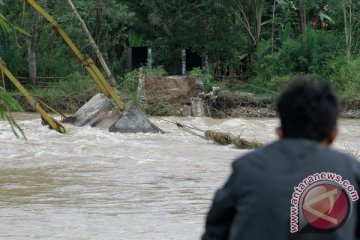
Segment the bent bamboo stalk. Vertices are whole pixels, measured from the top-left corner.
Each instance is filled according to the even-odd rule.
[[[119,108],[121,110],[125,110],[126,108],[124,103],[115,91],[111,86],[105,79],[101,72],[94,63],[92,59],[82,54],[67,34],[62,28],[59,23],[38,4],[37,4],[35,0],[27,0],[27,2],[45,18],[49,22],[53,25],[55,29],[60,35],[73,52],[78,59],[83,65],[88,72],[99,88],[104,94],[112,99]]]
[[[67,0],[67,2],[74,15],[78,20],[80,23],[82,27],[83,31],[88,38],[90,42],[90,43],[94,50],[98,59],[108,78],[113,86],[116,86],[116,82],[112,73],[103,57],[99,48],[92,36],[88,28],[87,27],[85,22],[80,15],[76,9],[76,8],[71,0]]]
[[[33,96],[26,90],[16,78],[7,68],[4,61],[0,58],[0,71],[6,75],[9,79],[15,86],[25,97],[30,105],[40,114],[43,120],[44,121],[48,124],[50,128],[55,130],[62,134],[66,133],[66,130],[64,126],[63,126],[57,121],[47,114]]]

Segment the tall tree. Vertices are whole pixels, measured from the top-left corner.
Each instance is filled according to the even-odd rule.
[[[240,25],[240,27],[244,30],[247,35],[249,40],[248,43],[248,52],[251,64],[255,61],[254,53],[261,39],[262,35],[262,29],[265,22],[263,18],[264,17],[264,13],[266,9],[266,0],[229,0],[227,3],[229,10],[233,12],[236,20]]]
[[[298,0],[298,7],[299,21],[300,25],[301,33],[304,34],[306,33],[307,23],[307,17],[305,5],[304,0]]]
[[[96,54],[98,60],[100,61],[101,65],[105,72],[107,76],[108,80],[110,80],[111,84],[114,86],[116,86],[116,82],[112,73],[103,57],[101,52],[98,46],[94,40],[91,34],[86,25],[86,24],[82,18],[79,14],[71,0],[67,0],[67,2],[70,8],[73,12],[75,16],[79,21],[81,24],[82,28],[84,32],[88,38],[90,42],[90,43],[94,50]]]
[[[263,24],[264,24],[263,20],[263,16],[265,9],[265,0],[230,0],[230,10],[234,11],[236,17],[245,29],[251,40],[254,46],[257,46],[261,38],[262,28]]]
[[[36,51],[39,38],[39,36],[42,26],[42,19],[40,15],[35,12],[30,9],[24,14],[26,15],[25,24],[25,30],[31,35],[26,38],[27,51],[28,63],[29,75],[29,79],[35,86],[37,83],[37,62]]]
[[[356,29],[359,24],[359,22],[355,23],[354,15],[355,1],[351,0],[339,0],[343,15],[344,29],[344,34],[346,46],[346,56],[348,60],[350,59],[352,55],[353,45],[353,40]],[[356,20],[359,21],[359,19]]]

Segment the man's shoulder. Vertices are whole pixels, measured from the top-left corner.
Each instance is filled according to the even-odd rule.
[[[271,151],[273,151],[273,145],[276,143],[272,143],[262,147],[258,148],[250,151],[234,160],[233,164],[233,168],[237,168],[239,167],[244,168],[244,166],[253,164],[255,162],[253,161],[258,161],[270,154],[271,154]]]
[[[293,154],[304,154],[303,156],[309,155],[315,158],[319,157],[319,158],[323,159],[347,162],[357,169],[360,168],[360,162],[348,153],[342,152],[333,148],[327,147],[321,144],[311,141],[288,141],[276,141],[269,144],[263,147],[254,150],[236,159],[233,163],[234,168],[241,166],[243,167],[249,164],[253,164],[259,161],[265,161],[270,157],[272,158],[281,157],[281,155],[286,155],[290,156]]]
[[[280,141],[276,141],[262,147],[254,149],[241,156],[236,159],[235,159],[234,163],[241,162],[251,161],[251,159],[255,159],[261,156],[267,155],[272,153],[273,152],[277,152],[279,149],[279,145],[283,145],[282,144]]]

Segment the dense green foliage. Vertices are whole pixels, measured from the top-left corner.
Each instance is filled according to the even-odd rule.
[[[222,84],[228,83],[228,88],[239,88],[259,93],[279,92],[295,75],[306,74],[330,80],[344,97],[355,98],[360,87],[358,75],[360,27],[360,2],[353,0],[322,0],[318,1],[306,0],[196,0],[192,1],[184,0],[79,0],[74,2],[115,76],[120,90],[128,93],[136,90],[138,72],[127,74],[127,46],[150,46],[153,50],[153,64],[166,66],[178,60],[182,49],[188,49],[207,59],[209,75],[195,71],[191,73],[203,78],[207,91],[221,78]],[[25,77],[35,70],[29,65],[36,59],[36,71],[37,79],[27,80],[25,84],[41,86],[41,81],[54,82],[55,86],[63,84],[75,87],[72,82],[84,85],[84,81],[74,81],[73,76],[86,75],[80,65],[52,27],[28,4],[23,5],[23,1],[1,0],[0,29],[5,29],[3,22],[6,18],[13,24],[20,27],[30,34],[3,34],[0,30],[0,54],[15,75]],[[58,20],[79,48],[83,52],[95,59],[95,54],[88,41],[65,1],[61,0],[37,0],[47,11]],[[43,81],[41,77],[55,77]]]

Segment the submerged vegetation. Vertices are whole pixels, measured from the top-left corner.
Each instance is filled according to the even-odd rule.
[[[263,146],[265,145],[261,143],[256,141],[250,141],[246,140],[240,136],[235,136],[230,133],[209,130],[205,132],[205,136],[206,138],[215,142],[221,145],[229,145],[233,144],[236,147],[240,149],[251,149],[258,148]]]

